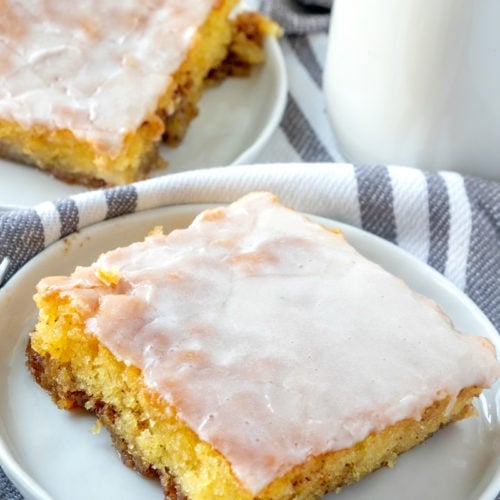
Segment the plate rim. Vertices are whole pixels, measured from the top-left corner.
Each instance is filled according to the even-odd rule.
[[[270,36],[265,39],[264,45],[268,59],[265,60],[273,63],[271,70],[276,72],[276,79],[277,99],[274,106],[272,115],[250,146],[239,154],[230,165],[242,165],[250,163],[260,152],[269,140],[273,132],[277,129],[284,114],[287,100],[288,84],[288,79],[284,55],[283,51],[277,38]]]
[[[487,337],[494,345],[497,351],[497,357],[500,361],[500,336],[491,322],[476,304],[462,291],[436,270],[431,267],[404,249],[374,234],[352,225],[327,217],[304,213],[310,218],[329,227],[339,227],[346,235],[346,239],[359,251],[357,244],[352,244],[352,239],[361,238],[375,241],[375,245],[396,253],[397,259],[409,260],[414,265],[430,274],[433,282],[440,290],[465,304],[474,314],[474,320],[481,325],[481,335]],[[16,459],[5,438],[7,434],[4,420],[0,415],[0,464],[6,475],[22,494],[29,498],[37,500],[53,500],[52,496],[32,477],[27,473]],[[162,206],[124,215],[88,226],[73,234],[82,241],[94,232],[98,232],[116,224],[117,220],[126,223],[131,219],[139,219],[147,217],[163,216],[178,213],[190,218],[195,216],[204,209],[225,205],[224,203],[188,203]],[[19,293],[18,287],[43,261],[47,255],[58,252],[61,247],[67,248],[67,238],[63,238],[51,244],[33,258],[10,279],[0,290],[0,308],[11,294]],[[494,500],[496,495],[500,490],[500,462],[494,468],[491,479],[484,487],[479,498],[483,500]],[[18,345],[19,339],[14,340],[14,346]],[[13,349],[8,354],[12,357]],[[18,336],[24,332],[17,332]],[[0,349],[2,343],[0,338]]]

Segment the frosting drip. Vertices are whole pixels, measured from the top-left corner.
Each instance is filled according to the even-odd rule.
[[[0,5],[0,118],[14,121],[27,128],[40,124],[52,129],[70,129],[79,138],[93,142],[97,148],[112,154],[118,152],[127,133],[135,130],[156,109],[159,98],[165,91],[173,73],[184,59],[196,32],[218,0],[85,0],[69,3],[56,0],[3,0]]]
[[[91,268],[78,268],[71,278],[46,280],[43,285],[73,295],[89,312],[87,326],[119,359],[142,368],[146,384],[175,406],[181,418],[228,458],[237,476],[254,493],[309,456],[352,446],[370,433],[406,417],[419,418],[421,411],[436,399],[456,396],[463,386],[489,386],[500,374],[500,366],[486,340],[457,332],[435,304],[411,291],[402,281],[360,255],[337,233],[331,232],[276,203],[270,194],[252,194],[228,207],[205,212],[198,217],[189,229],[175,231],[167,236],[154,234],[142,242],[104,254]],[[121,279],[112,291],[96,279],[97,269],[119,269]]]

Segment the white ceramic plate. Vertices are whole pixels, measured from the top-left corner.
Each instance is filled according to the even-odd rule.
[[[206,90],[200,104],[200,114],[191,124],[187,134],[180,146],[176,148],[161,147],[161,154],[170,163],[167,168],[156,171],[152,176],[159,176],[199,168],[251,163],[260,151],[278,125],[283,113],[286,102],[287,90],[287,76],[282,52],[277,39],[268,38],[265,45],[266,61],[262,66],[254,68],[249,78],[229,78],[220,85]],[[6,207],[30,206],[45,201],[64,197],[84,191],[89,189],[80,186],[67,184],[35,168],[0,159],[1,180],[0,185],[0,205]]]
[[[34,383],[24,364],[24,351],[28,334],[35,322],[36,312],[31,298],[37,281],[45,275],[69,273],[77,264],[85,265],[92,262],[100,252],[141,239],[154,225],[163,224],[165,231],[186,226],[204,206],[185,205],[148,211],[115,219],[93,226],[54,244],[23,268],[0,292],[0,442],[0,464],[27,498],[62,500],[111,500],[162,499],[160,486],[123,466],[105,431],[96,436],[89,433],[95,419],[89,415],[58,410],[47,394]],[[500,489],[500,383],[485,392],[478,403],[479,417],[451,425],[423,444],[400,457],[395,469],[380,470],[339,494],[328,496],[333,500],[363,499],[367,500],[414,499],[438,500],[492,499]],[[454,320],[459,329],[480,334],[491,339],[500,353],[500,344],[497,332],[475,305],[438,273],[396,247],[366,232],[344,225],[322,220],[324,224],[340,226],[351,243],[365,255],[406,280],[414,289],[435,299]]]

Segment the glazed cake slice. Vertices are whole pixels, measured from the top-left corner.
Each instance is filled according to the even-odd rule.
[[[443,425],[476,414],[471,401],[500,376],[500,365],[489,340],[457,331],[435,303],[413,292],[405,283],[362,256],[348,244],[339,230],[330,230],[279,204],[273,194],[251,193],[231,205],[202,212],[189,227],[166,235],[157,230],[143,241],[101,255],[91,267],[79,267],[68,277],[48,277],[39,283],[35,300],[41,313],[27,349],[29,367],[38,383],[48,391],[60,408],[82,407],[94,413],[109,430],[125,462],[146,474],[159,475],[167,498],[213,499],[310,499],[352,483],[381,466],[394,464],[397,455],[423,441]]]
[[[278,27],[258,13],[244,13],[236,20],[229,17],[239,0],[87,0],[71,3],[55,0],[6,0],[0,3],[0,156],[33,165],[50,172],[63,180],[95,186],[125,184],[142,178],[151,170],[165,164],[157,152],[161,137],[171,146],[181,141],[189,123],[197,114],[197,105],[208,77],[212,81],[211,72],[231,74],[229,67],[246,67],[263,61],[262,36],[267,32],[277,33]],[[217,69],[224,63],[225,71]]]

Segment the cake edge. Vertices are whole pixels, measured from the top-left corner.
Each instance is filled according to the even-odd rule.
[[[219,1],[199,30],[184,60],[173,75],[163,94],[159,97],[157,109],[151,116],[146,117],[140,126],[126,135],[121,150],[113,155],[99,148],[98,144],[77,137],[72,131],[65,129],[51,129],[41,124],[25,129],[15,122],[0,118],[0,158],[40,169],[69,184],[79,184],[90,187],[107,187],[126,184],[146,178],[153,171],[165,167],[168,163],[159,154],[159,146],[162,141],[173,148],[181,143],[192,121],[198,114],[198,105],[205,87],[214,84],[213,73],[223,74],[218,68],[227,66],[226,60],[235,37],[244,32],[244,26],[240,31],[234,30],[239,21],[228,18],[238,0]],[[258,12],[253,13],[245,18],[253,21],[254,32],[261,37],[256,41],[262,45],[264,35],[279,36],[277,25]],[[260,64],[263,60],[249,55],[246,61],[241,53],[243,64],[254,65]],[[223,79],[232,76],[247,76],[225,70]],[[210,41],[210,58],[203,54],[207,53],[206,40]],[[254,39],[248,38],[250,53]],[[245,17],[248,13],[242,12],[240,16]]]
[[[175,410],[158,401],[145,387],[140,386],[144,394],[139,398],[149,402],[134,424],[134,428],[140,428],[147,419],[147,414],[166,412],[167,418],[176,420],[177,432],[188,435],[190,443],[195,443],[193,448],[204,447],[210,459],[219,462],[214,470],[226,472],[225,484],[221,484],[226,498],[267,500],[274,499],[299,499],[318,498],[331,491],[337,491],[358,481],[375,470],[385,466],[393,467],[399,455],[423,442],[441,428],[451,423],[478,414],[472,402],[481,392],[483,388],[475,386],[464,388],[452,403],[450,396],[437,400],[425,409],[420,419],[405,419],[385,428],[381,432],[372,433],[349,449],[339,450],[312,457],[302,464],[296,466],[268,485],[256,495],[252,495],[239,481],[233,473],[227,460],[207,443],[201,441],[175,414]],[[58,406],[63,409],[83,408],[93,413],[109,432],[114,446],[119,453],[124,464],[148,477],[158,477],[163,487],[165,498],[181,500],[191,498],[182,486],[182,479],[178,480],[171,468],[162,466],[144,460],[145,444],[125,436],[120,430],[122,423],[117,424],[121,415],[130,413],[130,407],[117,408],[112,403],[82,389],[85,384],[77,380],[67,361],[61,363],[47,352],[41,355],[34,349],[30,339],[26,350],[28,367],[38,384],[49,393]],[[108,376],[114,372],[113,380],[126,380],[125,385],[117,390],[127,393],[130,385],[142,384],[140,372],[134,367],[127,367],[95,339],[89,336],[88,352],[96,352],[97,348],[106,359]],[[161,436],[162,425],[159,425],[158,434],[152,437],[168,443],[172,436]],[[53,382],[62,374],[67,386]]]

